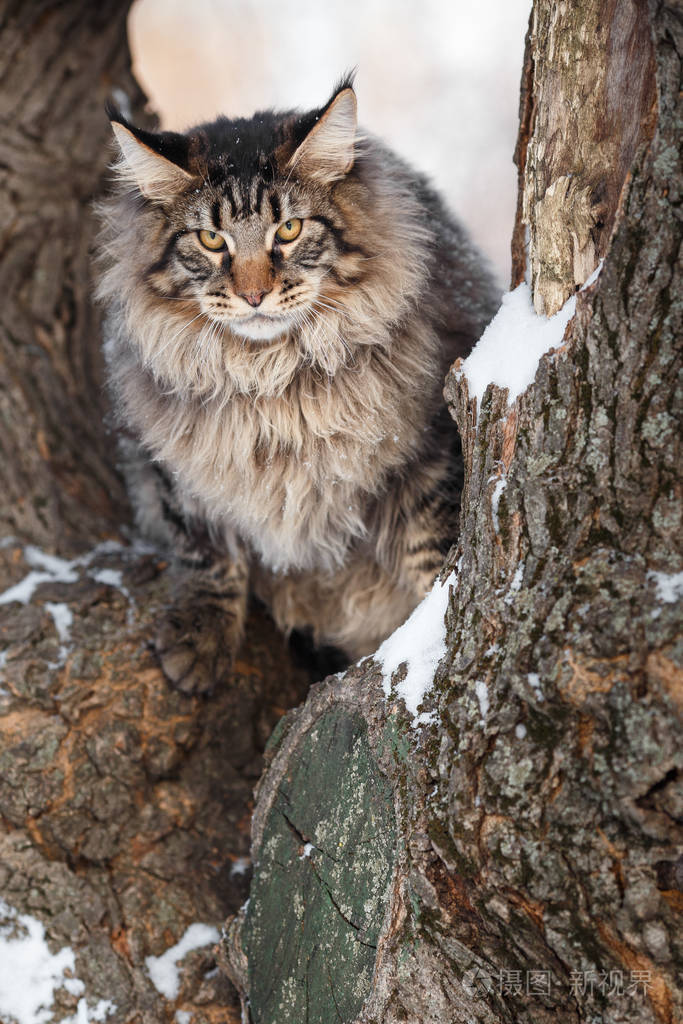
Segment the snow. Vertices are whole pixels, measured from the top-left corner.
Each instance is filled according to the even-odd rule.
[[[304,847],[303,852],[299,858],[302,859],[309,858],[312,852],[316,849],[312,843],[306,843]]]
[[[510,405],[533,382],[540,357],[562,343],[565,329],[575,312],[576,296],[571,296],[559,311],[551,317],[539,316],[534,309],[529,286],[523,282],[516,289],[503,295],[501,308],[485,330],[470,356],[464,361],[460,371],[467,378],[469,397],[477,399],[479,409],[489,383],[508,389],[508,401]]]
[[[159,992],[170,1000],[176,999],[180,989],[180,980],[177,964],[191,951],[219,941],[220,935],[216,928],[206,924],[196,923],[190,925],[179,942],[159,957],[148,956],[145,961],[150,978]]]
[[[59,1024],[93,1024],[93,1022],[104,1022],[109,1014],[115,1012],[116,1006],[111,1000],[99,1000],[95,1007],[89,1009],[85,998],[81,998],[78,1003],[76,1015],[63,1019]]]
[[[514,598],[514,594],[520,590],[522,584],[525,564],[522,561],[518,566],[511,582],[504,600],[506,604],[510,605]]]
[[[5,921],[0,926],[0,1020],[10,1019],[17,1024],[48,1024],[53,1018],[52,1008],[55,990],[63,988],[75,997],[85,993],[85,986],[81,979],[65,975],[66,971],[74,972],[75,960],[73,949],[65,946],[53,955],[48,948],[43,924],[31,915],[19,913],[0,898],[0,917]],[[79,998],[76,1014],[63,1020],[61,1024],[91,1024],[104,1021],[117,1007],[109,1000],[100,1000],[93,1009],[88,1008],[87,999]]]
[[[67,643],[70,637],[70,628],[73,622],[73,615],[69,607],[64,603],[45,602],[45,609],[50,613],[54,621],[60,641],[63,643]]]
[[[655,582],[658,600],[663,603],[674,603],[683,597],[683,572],[672,574],[667,574],[662,572],[650,571],[647,577]]]
[[[69,561],[42,551],[37,547],[29,545],[23,549],[23,555],[31,570],[23,579],[0,594],[0,605],[16,602],[27,604],[32,598],[37,587],[46,582],[59,583],[74,583],[80,579],[81,570],[87,568],[98,556],[114,553],[146,554],[152,549],[147,545],[137,542],[127,550],[118,541],[103,541],[86,554]],[[45,607],[52,616],[61,642],[59,660],[52,667],[62,665],[68,652],[69,631],[72,624],[72,615],[66,604],[46,602]],[[130,603],[128,621],[132,620],[135,604],[131,594],[122,582],[124,576],[120,570],[107,568],[100,569],[94,568],[89,570],[90,576],[97,582],[118,588]],[[5,541],[13,541],[11,537],[0,541],[1,546],[7,546]]]
[[[498,477],[494,486],[491,497],[491,507],[493,524],[496,533],[499,533],[498,508],[500,497],[507,483],[507,477],[503,474],[502,476]]]
[[[55,989],[63,986],[65,980],[64,973],[67,969],[73,971],[75,966],[74,952],[67,946],[55,954],[51,954],[45,939],[45,929],[41,922],[27,914],[20,914],[0,899],[0,914],[8,923],[0,925],[0,1013],[12,1018],[19,1024],[46,1024],[52,1018],[51,1009]]]
[[[508,389],[508,403],[512,404],[534,381],[539,361],[543,355],[562,344],[565,330],[576,311],[576,295],[570,296],[559,311],[550,317],[537,314],[532,303],[530,285],[525,282],[512,291],[503,295],[500,309],[485,330],[471,354],[463,363],[459,372],[467,378],[469,396],[476,399],[479,409],[489,383]],[[603,265],[601,261],[579,290],[584,291],[597,280]]]
[[[522,723],[518,723],[515,728],[515,734],[518,739],[522,739],[526,736],[527,732],[525,725]]]
[[[30,600],[37,586],[45,582],[57,582],[70,583],[78,581],[78,573],[75,568],[79,564],[78,560],[67,561],[56,556],[50,555],[33,546],[26,546],[24,550],[24,557],[28,565],[35,567],[20,582],[0,594],[0,605],[15,601],[27,604]]]
[[[597,266],[583,284],[579,290],[582,292],[586,290],[596,282],[602,270],[604,263],[604,258],[599,261]]]
[[[92,571],[90,574],[95,581],[107,585],[122,589],[122,573],[120,570],[106,569]]]
[[[475,692],[479,703],[480,713],[480,717],[482,725],[486,725],[486,720],[489,708],[489,698],[487,684],[483,681],[477,681],[475,684]]]
[[[82,995],[85,990],[85,986],[81,979],[77,978],[66,978],[62,987],[68,991],[71,995]]]
[[[123,551],[123,547],[118,541],[106,541],[99,544],[89,552],[75,559],[68,561],[57,556],[47,553],[32,545],[26,546],[23,550],[24,559],[32,569],[22,580],[0,594],[0,605],[16,601],[25,604],[30,601],[36,588],[44,582],[71,583],[79,581],[79,568],[88,566],[98,555]],[[101,570],[105,573],[110,572],[114,574],[112,570]]]
[[[443,584],[438,579],[429,594],[413,612],[403,625],[384,641],[375,654],[375,658],[381,665],[384,677],[383,689],[388,698],[391,694],[391,679],[401,664],[406,663],[407,669],[405,677],[397,685],[396,694],[403,699],[407,709],[414,718],[417,714],[419,706],[433,683],[435,670],[446,652],[446,636],[445,615],[448,605],[450,586],[455,584],[456,574],[452,573]],[[420,725],[430,717],[421,715],[416,719]]]
[[[534,692],[536,697],[539,702],[544,702],[544,697],[543,692],[541,687],[540,676],[536,673],[527,673],[527,679]]]
[[[251,863],[250,859],[246,857],[241,858],[237,858],[230,868],[230,877],[233,877],[246,874],[250,867]]]

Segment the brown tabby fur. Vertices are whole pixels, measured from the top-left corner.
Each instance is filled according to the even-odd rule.
[[[158,646],[166,674],[183,689],[207,689],[226,672],[242,629],[248,577],[283,629],[310,626],[317,640],[338,645],[354,658],[370,651],[403,620],[429,589],[448,546],[456,537],[462,467],[457,434],[443,406],[440,386],[449,363],[467,353],[496,307],[496,290],[480,258],[425,181],[376,140],[356,136],[354,92],[346,79],[326,106],[308,114],[263,112],[250,120],[219,120],[183,134],[142,132],[111,111],[122,152],[115,193],[103,206],[100,295],[109,307],[105,350],[119,418],[127,433],[125,461],[140,527],[173,547],[181,564],[178,606],[161,629]],[[295,217],[304,224],[297,240],[280,245],[272,238],[279,225]],[[202,228],[227,239],[227,251],[204,250],[196,234]],[[202,602],[212,613],[198,616]]]

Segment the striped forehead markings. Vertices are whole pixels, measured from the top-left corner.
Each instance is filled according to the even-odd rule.
[[[274,222],[278,224],[280,220],[281,210],[279,200],[276,194],[271,192],[268,197],[270,204]]]
[[[264,198],[268,184],[260,178],[247,183],[237,180],[225,183],[223,187],[223,195],[230,207],[230,215],[233,220],[242,220],[254,215],[262,215]],[[274,224],[279,224],[281,219],[281,207],[278,195],[273,191],[267,191],[267,197]],[[218,201],[212,206],[212,217],[213,223],[217,230],[223,228],[220,216],[220,206]]]
[[[224,194],[228,201],[230,205],[231,215],[234,220],[237,213],[237,208],[235,199],[233,191],[231,185],[228,183],[225,184]]]
[[[259,179],[257,183],[256,191],[255,204],[255,208],[254,212],[260,215],[261,211],[261,207],[265,188],[265,184],[263,180]]]

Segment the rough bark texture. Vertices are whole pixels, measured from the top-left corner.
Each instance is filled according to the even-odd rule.
[[[415,730],[399,699],[385,700],[380,669],[372,659],[314,687],[306,702],[281,721],[270,743],[253,820],[254,877],[249,905],[233,920],[220,954],[255,1024],[543,1021],[672,1022],[683,1012],[675,971],[681,965],[681,804],[677,723],[682,697],[673,573],[681,568],[675,339],[680,327],[680,170],[676,145],[682,20],[670,4],[557,4],[536,0],[527,50],[518,159],[523,190],[514,246],[516,281],[524,277],[528,230],[536,301],[552,311],[596,256],[606,256],[599,281],[582,295],[562,349],[541,359],[535,384],[514,404],[493,387],[476,410],[456,369],[446,390],[463,435],[468,469],[460,540],[446,567],[459,569],[447,617],[448,647],[429,700],[435,722]],[[0,544],[0,905],[40,918],[53,951],[70,944],[85,994],[59,987],[51,1013],[55,1023],[111,999],[110,1023],[238,1021],[237,999],[206,946],[183,959],[178,995],[166,1000],[152,984],[144,959],[164,953],[195,921],[217,924],[245,899],[251,785],[259,777],[264,740],[285,708],[301,699],[307,681],[257,612],[233,684],[209,704],[170,692],[147,648],[153,622],[167,597],[160,559],[126,543],[97,545],[119,534],[126,506],[103,421],[97,326],[87,287],[90,209],[106,160],[105,94],[122,82],[132,93],[125,40],[125,3],[8,3],[0,17],[0,163],[1,373]],[[570,60],[590,46],[591,61]]]
[[[424,710],[434,711],[434,724],[414,728],[399,699],[384,699],[380,667],[371,659],[314,688],[304,705],[287,716],[273,740],[257,796],[253,830],[254,878],[250,903],[230,924],[221,957],[255,1023],[336,1021],[356,1024],[583,1021],[672,1023],[683,1015],[682,960],[680,725],[683,674],[675,574],[681,570],[679,445],[675,416],[680,414],[680,166],[677,146],[682,32],[680,11],[669,4],[560,4],[536,0],[529,35],[518,159],[526,197],[516,230],[515,275],[524,276],[524,232],[531,237],[532,279],[541,308],[555,309],[604,255],[598,282],[580,294],[561,348],[541,358],[534,384],[515,402],[491,385],[478,409],[456,364],[445,390],[463,437],[467,468],[460,539],[445,568],[458,570],[447,616],[448,647]],[[397,832],[390,883],[378,892],[385,908],[372,973],[331,974],[321,997],[318,950],[363,941],[365,922],[355,909],[377,898],[365,871],[368,853],[353,826],[368,791],[380,793],[390,785]],[[349,716],[364,721],[369,751],[355,802],[335,800],[331,779],[355,771],[334,754],[324,776],[308,755],[312,742]],[[264,906],[264,887],[278,877],[298,879],[286,905]],[[343,892],[327,887],[325,873],[333,853],[349,880]],[[607,100],[612,133],[603,146],[593,146]],[[277,942],[297,955],[261,969]],[[574,179],[560,212],[544,198]],[[601,194],[601,227],[587,218],[596,188]],[[541,125],[563,127],[545,148]],[[307,806],[314,801],[328,810],[312,822]],[[631,60],[634,78],[624,88],[624,67]],[[270,841],[289,829],[290,843]],[[317,910],[327,890],[327,914]]]
[[[99,1000],[110,1000],[109,1024],[168,1022],[182,1009],[191,1023],[238,1021],[237,994],[215,968],[211,944],[183,958],[178,996],[166,1000],[152,982],[144,959],[163,954],[196,921],[218,926],[246,896],[251,798],[266,740],[284,710],[304,697],[309,675],[292,667],[286,647],[262,614],[254,611],[233,684],[208,703],[171,692],[148,647],[155,620],[166,600],[167,582],[159,557],[125,542],[126,499],[114,465],[114,439],[105,431],[98,316],[90,297],[91,202],[100,189],[110,150],[104,101],[114,87],[123,87],[137,106],[143,100],[130,75],[125,22],[128,3],[112,1],[22,2],[6,3],[0,14],[0,266],[2,289],[0,312],[0,850],[0,935],[25,936],[15,913],[32,915],[43,923],[52,953],[69,945],[75,953],[75,974],[86,987],[57,985],[53,1007],[45,1006],[41,1021],[92,1020]]]
[[[182,985],[176,999],[166,1001],[153,985],[145,965],[146,956],[161,956],[196,921],[217,926],[246,896],[251,793],[261,768],[260,752],[284,708],[301,699],[308,679],[288,668],[287,650],[267,622],[254,613],[233,684],[208,702],[174,693],[167,685],[148,646],[153,622],[166,601],[166,578],[158,558],[125,548],[99,551],[73,568],[71,583],[42,582],[29,603],[0,605],[0,646],[4,651],[0,712],[0,901],[45,923],[53,951],[71,945],[76,955],[75,975],[84,982],[86,1003],[92,1010],[101,998],[111,1000],[116,1008],[107,1021],[167,1022],[177,1008],[192,1012],[192,1022],[239,1020],[229,983],[214,972],[211,945],[188,956],[183,963]],[[20,545],[8,545],[0,552],[4,578],[23,580],[27,570]],[[50,609],[66,605],[74,617],[67,644],[61,645]],[[53,1020],[75,1013],[78,998],[62,989],[55,1000]]]
[[[99,319],[91,300],[89,250],[95,225],[90,206],[100,186],[109,154],[109,127],[101,112],[112,87],[124,85],[137,101],[141,98],[130,77],[125,33],[126,3],[109,0],[100,4],[33,2],[5,3],[1,17],[0,78],[0,276],[3,298],[0,321],[2,431],[0,437],[0,530],[42,545],[80,550],[94,532],[114,532],[125,517],[125,496],[111,461],[111,443],[106,440],[99,348]]]

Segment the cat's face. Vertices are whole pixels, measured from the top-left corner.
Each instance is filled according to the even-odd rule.
[[[206,185],[190,203],[180,203],[174,214],[185,222],[166,267],[156,275],[158,284],[171,283],[175,293],[193,293],[203,312],[214,321],[226,322],[234,333],[248,338],[267,340],[316,317],[326,304],[320,293],[322,283],[340,256],[328,202],[298,184],[276,180],[267,184],[258,176],[250,181],[229,180],[221,189]]]
[[[311,326],[335,306],[334,289],[343,283],[356,247],[349,243],[346,220],[334,196],[335,186],[353,168],[357,105],[351,87],[341,89],[324,109],[302,118],[260,114],[248,121],[221,121],[188,134],[141,132],[114,115],[112,124],[123,155],[118,173],[144,197],[147,228],[143,241],[150,247],[147,283],[161,298],[195,300],[202,316],[244,338],[266,342],[296,328]]]

